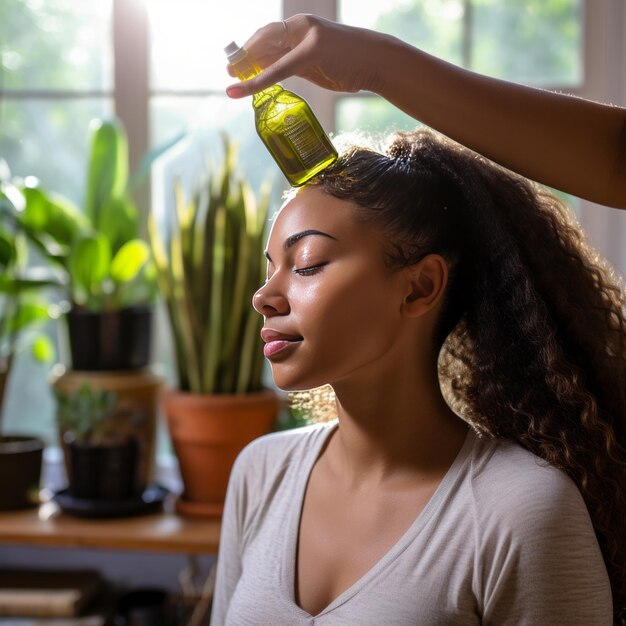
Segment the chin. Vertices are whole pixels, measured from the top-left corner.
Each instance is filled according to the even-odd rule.
[[[279,389],[286,392],[292,392],[309,391],[309,390],[325,386],[328,382],[317,379],[285,375],[277,372],[273,371],[273,378],[275,386]]]

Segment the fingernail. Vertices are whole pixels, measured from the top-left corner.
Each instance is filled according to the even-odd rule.
[[[227,86],[226,91],[227,95],[232,98],[239,98],[243,96],[244,95],[242,87],[238,85],[232,85],[228,87]]]

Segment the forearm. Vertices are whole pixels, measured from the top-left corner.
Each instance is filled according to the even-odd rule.
[[[377,51],[380,67],[374,87],[376,92],[413,117],[508,168],[539,182],[592,201],[626,209],[626,109],[604,105],[578,98],[498,80],[467,71],[428,55],[394,38],[385,38],[379,45],[385,49]]]

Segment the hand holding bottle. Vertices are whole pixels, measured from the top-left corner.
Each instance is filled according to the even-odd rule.
[[[264,70],[262,74],[242,84],[231,85],[227,89],[227,95],[238,98],[250,95],[294,75],[304,78],[322,87],[336,91],[355,92],[363,89],[374,91],[378,76],[377,65],[368,56],[368,49],[376,51],[376,42],[389,37],[373,31],[340,24],[312,15],[299,14],[281,22],[272,22],[257,30],[243,46]],[[229,66],[231,77],[236,75]]]
[[[296,94],[286,90],[280,84],[275,84],[254,93],[252,100],[255,116],[255,126],[259,136],[291,185],[300,186],[334,162],[337,158],[337,152],[307,102]],[[235,42],[231,42],[225,49],[232,72],[245,83],[260,75],[263,71],[254,57],[244,48],[240,48]]]

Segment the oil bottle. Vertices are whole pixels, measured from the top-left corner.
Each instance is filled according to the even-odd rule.
[[[306,101],[297,95],[275,84],[253,95],[253,105],[255,113],[255,126],[259,136],[292,186],[300,186],[336,160],[337,152]],[[259,74],[262,70],[244,49],[231,42],[225,49],[228,60],[239,80],[247,80]]]

